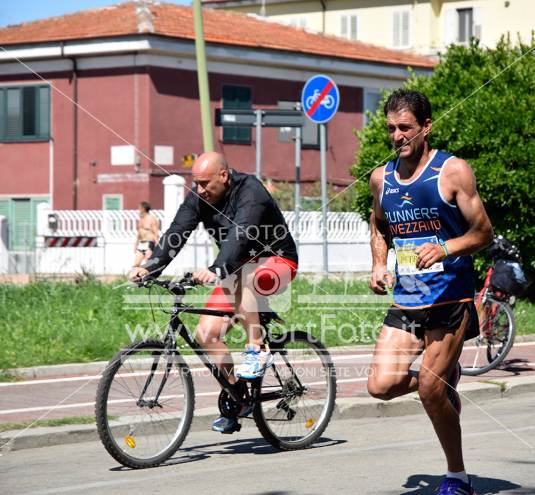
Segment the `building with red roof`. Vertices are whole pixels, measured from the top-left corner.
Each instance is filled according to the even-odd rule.
[[[146,0],[130,2],[0,29],[0,162],[3,170],[0,186],[0,213],[21,229],[11,229],[11,246],[19,246],[35,222],[35,205],[46,200],[56,209],[136,208],[140,200],[148,201],[156,208],[162,208],[162,179],[170,173],[188,176],[191,170],[181,157],[202,150],[192,8]],[[408,75],[408,66],[420,74],[430,73],[435,61],[421,56],[327,36],[269,22],[250,15],[208,9],[203,12],[212,113],[217,108],[276,108],[298,102],[304,82],[314,73],[330,74],[340,87],[341,101],[337,115],[328,125],[328,181],[342,185],[351,181],[348,171],[359,145],[353,131],[363,127],[365,108],[375,108],[380,90],[400,86]],[[283,129],[265,129],[263,133],[263,174],[267,179],[291,181],[294,176],[294,146]],[[255,165],[255,134],[249,129],[215,129],[215,149],[224,153],[233,168],[253,173]],[[309,124],[304,131],[302,180],[319,180],[319,157],[316,125]]]

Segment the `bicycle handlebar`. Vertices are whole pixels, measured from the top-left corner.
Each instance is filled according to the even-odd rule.
[[[520,250],[501,235],[499,235],[494,237],[493,242],[490,248],[489,247],[491,257],[495,260],[502,259],[508,259],[517,261],[521,262]]]
[[[153,277],[149,276],[143,277],[143,279],[137,283],[138,286],[147,288],[153,285],[156,285],[164,288],[170,292],[176,295],[185,295],[186,290],[190,289],[200,284],[193,279],[193,275],[191,272],[187,272],[178,282],[171,280],[159,280]]]

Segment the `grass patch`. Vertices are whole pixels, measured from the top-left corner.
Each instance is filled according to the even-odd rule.
[[[500,388],[500,392],[503,393],[506,391],[507,387],[507,386],[506,382],[493,380],[482,380],[481,383],[485,383],[498,386]]]
[[[78,417],[69,417],[57,419],[40,420],[34,421],[0,423],[0,433],[11,430],[20,430],[28,428],[45,427],[51,427],[74,424],[94,424],[95,420],[94,416],[82,416]]]
[[[23,381],[27,379],[21,376],[14,376],[7,373],[3,371],[0,371],[0,382],[12,382]]]
[[[152,335],[157,337],[165,328],[170,316],[160,310],[158,294],[165,295],[161,289],[153,288],[154,318],[147,305],[125,304],[124,296],[147,296],[147,289],[127,288],[119,282],[108,284],[92,280],[84,280],[78,283],[40,281],[21,286],[0,285],[0,304],[3,309],[3,317],[0,321],[0,369],[41,365],[108,360],[120,349],[131,342]],[[275,309],[280,305],[289,307],[281,315],[286,321],[284,329],[310,331],[328,346],[372,344],[383,320],[385,312],[391,301],[390,297],[374,297],[364,281],[311,280],[301,276],[292,285],[291,290],[273,301]],[[515,310],[519,334],[535,333],[535,304],[520,300]],[[246,337],[240,326],[228,332],[227,341],[232,348],[242,349]],[[182,320],[193,330],[199,317],[186,314]],[[338,300],[333,304],[325,301],[326,295],[341,298],[361,298],[357,301]],[[208,292],[209,288],[200,288],[194,295]],[[0,380],[14,380],[0,373]]]

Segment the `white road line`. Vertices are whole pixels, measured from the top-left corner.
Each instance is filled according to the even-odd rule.
[[[535,346],[535,342],[517,342],[519,343],[514,343],[512,349],[516,348],[517,347],[531,346]],[[481,348],[481,347],[470,345],[472,346],[467,346],[463,347],[463,350],[468,350]]]
[[[71,409],[89,407],[94,407],[96,402],[86,402],[84,403],[67,404],[48,406],[44,406],[25,408],[6,410],[0,411],[0,415],[15,414],[19,413],[43,411],[48,410]],[[116,404],[130,402],[136,399],[117,399],[108,402],[111,404]],[[197,393],[195,397],[204,396],[210,396],[219,395],[219,391],[215,392],[209,392]],[[160,398],[165,399],[173,397],[180,397],[178,396],[163,396]]]
[[[43,385],[57,383],[64,383],[80,381],[86,381],[99,380],[102,375],[98,375],[88,376],[70,377],[46,379],[41,379],[16,382],[4,382],[0,383],[0,388],[33,385]],[[372,357],[374,354],[353,354],[349,355],[344,355],[331,357],[332,361],[343,361],[355,359]],[[210,373],[206,367],[197,367],[195,368],[190,368],[192,373]],[[298,364],[308,362],[319,362],[319,359],[311,359],[307,360],[303,360],[293,361],[294,364]],[[127,375],[132,377],[141,376],[144,372],[136,372],[128,374],[122,374],[116,375],[123,377]],[[164,373],[162,372],[158,372],[157,374]]]
[[[21,413],[36,412],[49,410],[70,409],[94,407],[95,402],[83,402],[85,403],[63,404],[61,405],[32,407],[15,409],[0,410],[0,415],[16,414]],[[351,383],[358,382],[367,381],[367,377],[358,377],[360,378],[342,379],[338,379],[337,384]],[[220,391],[206,392],[195,393],[195,397],[203,397],[218,396],[221,392]],[[118,399],[110,401],[112,404],[129,402],[135,399]],[[305,385],[312,386],[321,385],[325,383],[324,381],[307,383]],[[171,396],[165,396],[164,399],[171,398]],[[175,397],[179,396],[172,396]]]

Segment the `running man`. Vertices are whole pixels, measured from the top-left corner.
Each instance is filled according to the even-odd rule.
[[[278,206],[260,181],[252,175],[237,172],[229,168],[225,159],[220,153],[210,152],[199,156],[193,164],[192,174],[195,185],[179,209],[173,222],[156,247],[145,267],[133,269],[129,278],[136,280],[150,274],[159,275],[183,247],[192,231],[202,222],[219,247],[219,252],[212,266],[194,273],[194,278],[201,283],[210,283],[216,281],[218,272],[224,280],[223,287],[216,287],[209,298],[206,307],[235,313],[236,317],[232,319],[208,315],[201,315],[195,338],[210,354],[214,363],[237,388],[240,394],[243,390],[243,383],[236,378],[253,379],[260,377],[273,361],[271,353],[264,346],[258,313],[265,308],[265,296],[281,291],[296,276],[298,260],[296,246]],[[245,327],[247,340],[244,363],[237,368],[235,377],[232,357],[223,339],[237,318]],[[222,416],[213,423],[212,429],[222,433],[232,433],[239,429],[238,420]],[[241,415],[247,415],[248,411],[242,411]]]
[[[385,294],[388,287],[393,287],[394,304],[388,311],[376,345],[367,390],[374,397],[385,401],[417,390],[447,459],[447,473],[437,491],[439,495],[471,495],[475,493],[463,462],[460,420],[461,401],[456,387],[460,377],[459,359],[464,341],[478,334],[477,315],[473,301],[475,289],[471,254],[482,249],[492,241],[493,230],[477,191],[474,174],[467,162],[448,153],[430,148],[429,137],[432,127],[430,102],[424,94],[400,89],[391,94],[384,107],[388,133],[397,155],[396,159],[373,171],[370,181],[374,201],[371,222],[371,244],[373,263],[370,287],[375,294]],[[392,244],[396,253],[396,281],[387,271],[387,252]],[[412,363],[425,350],[419,374],[409,369]]]
[[[158,238],[159,227],[158,226],[158,221],[150,212],[151,208],[148,202],[140,202],[139,209],[140,218],[137,227],[137,233],[135,249],[135,258],[133,267],[138,267],[149,259],[151,256]]]

